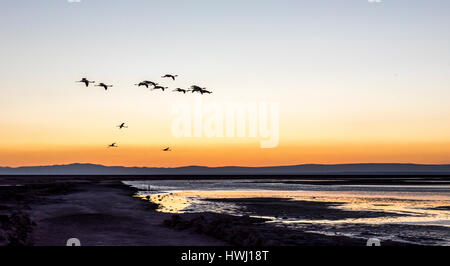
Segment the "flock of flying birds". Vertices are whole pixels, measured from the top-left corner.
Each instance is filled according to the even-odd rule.
[[[202,94],[211,94],[212,92],[206,89],[196,85],[192,85],[191,87],[187,89],[177,88],[172,91],[177,92],[181,92],[184,94],[188,92],[194,93],[195,92]],[[169,87],[165,87],[155,82],[145,80],[134,85],[137,86],[144,86],[147,88],[152,87],[151,90],[156,90],[160,89],[164,92]],[[95,83],[95,81],[91,81],[86,78],[82,78],[79,82],[84,83],[87,88],[90,85],[88,84]],[[108,85],[105,83],[101,82],[93,86],[102,87],[106,90],[109,88],[113,87],[113,85]],[[167,74],[161,77],[164,78],[171,78],[174,82],[178,75]],[[120,129],[129,128],[124,124],[126,123],[122,123],[116,127]],[[113,143],[109,145],[108,144],[108,148],[118,148],[117,143]],[[164,151],[172,151],[169,146],[161,150]]]
[[[185,94],[185,93],[190,91],[191,93],[197,92],[202,94],[207,93],[207,94],[211,94],[212,92],[206,89],[196,85],[192,85],[189,89],[176,88],[176,89],[172,91],[179,92],[181,92]],[[155,82],[145,80],[134,85],[141,87],[139,86],[144,86],[148,89],[150,86],[154,87],[150,90],[156,90],[160,89],[164,92],[169,87],[165,87]],[[95,81],[91,81],[85,78],[83,78],[79,81],[75,82],[80,82],[85,84],[87,88],[91,83],[95,83]],[[97,84],[99,85],[93,85],[95,86],[102,87],[106,90],[109,90],[107,89],[114,86],[112,85],[108,85],[105,83],[101,82]],[[161,77],[164,78],[170,78],[175,81],[175,80],[178,75],[175,75],[167,74]]]

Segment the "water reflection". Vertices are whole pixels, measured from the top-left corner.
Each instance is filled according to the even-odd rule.
[[[361,232],[361,226],[407,225],[422,226],[427,226],[426,231],[416,233],[408,231],[409,238],[418,237],[423,234],[430,235],[435,235],[431,243],[450,244],[450,185],[425,185],[419,186],[403,185],[399,186],[385,185],[312,185],[285,183],[279,181],[255,180],[224,180],[178,181],[169,180],[167,181],[131,181],[126,183],[141,189],[137,196],[144,198],[148,196],[149,200],[159,205],[158,211],[173,213],[198,212],[212,212],[236,215],[247,215],[266,218],[272,223],[327,234],[339,232],[355,236],[356,225]],[[402,233],[393,231],[390,235],[394,238]],[[429,226],[434,226],[439,229],[432,232]],[[380,234],[388,234],[381,229]]]
[[[398,214],[398,216],[391,216],[387,215],[383,217],[369,218],[355,218],[335,220],[322,219],[318,220],[286,219],[271,217],[269,218],[283,222],[292,223],[296,222],[301,223],[313,222],[326,223],[341,223],[345,222],[358,223],[405,223],[450,226],[450,209],[445,211],[445,208],[450,208],[450,200],[443,199],[441,196],[431,195],[428,200],[422,200],[410,198],[387,197],[386,195],[374,197],[361,194],[348,195],[347,193],[337,194],[339,193],[315,192],[269,191],[183,191],[167,193],[149,194],[143,191],[138,194],[143,198],[149,195],[149,200],[160,205],[158,210],[164,212],[176,213],[191,212],[202,212],[206,211],[239,215],[247,214],[256,215],[245,211],[245,207],[236,203],[216,202],[207,201],[207,199],[254,198],[285,198],[297,201],[304,201],[327,202],[339,203],[341,205],[329,207],[350,211],[362,211],[383,212],[387,213]]]

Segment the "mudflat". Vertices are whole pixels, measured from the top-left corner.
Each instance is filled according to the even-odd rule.
[[[75,181],[64,180],[64,182],[33,184],[28,184],[17,186],[0,186],[0,209],[1,225],[0,244],[7,245],[30,245],[59,246],[66,245],[68,238],[78,238],[82,245],[94,246],[101,245],[113,246],[117,245],[138,246],[162,246],[173,245],[182,246],[203,245],[207,246],[216,245],[225,245],[225,243],[208,236],[186,231],[181,232],[165,227],[163,221],[170,218],[170,215],[154,211],[154,205],[132,197],[134,190],[122,184],[118,180],[108,181]]]
[[[350,238],[344,235],[327,235],[311,232],[313,228],[306,231],[276,226],[261,218],[213,213],[196,213],[174,214],[158,212],[156,204],[133,196],[137,190],[124,184],[116,177],[65,177],[60,179],[53,177],[14,178],[4,179],[0,187],[0,245],[64,246],[69,238],[78,238],[84,246],[116,246],[201,246],[234,245],[239,246],[332,245],[363,246],[366,240]],[[235,201],[258,213],[275,213],[282,215],[294,214],[314,218],[331,215],[337,219],[344,217],[365,216],[369,213],[348,212],[329,208],[331,203],[303,202],[293,203],[284,199],[256,198],[252,199],[220,199],[224,201]],[[403,243],[388,241],[383,245],[406,245]],[[292,210],[286,213],[279,213],[281,205],[284,210]],[[381,213],[371,213],[370,215],[384,215]]]

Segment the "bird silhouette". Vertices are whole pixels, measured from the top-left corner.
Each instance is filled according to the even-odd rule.
[[[205,88],[202,88],[196,85],[192,85],[190,88],[191,93],[198,92],[202,94],[206,93],[209,94],[213,93]]]
[[[140,83],[134,85],[141,87],[139,86],[145,86],[147,89],[149,86],[149,84],[144,82],[140,82]]]
[[[191,86],[189,91],[193,92],[191,93],[197,92],[201,92],[202,88],[196,85],[193,85]]]
[[[161,77],[164,78],[172,78],[174,81],[175,79],[178,75],[175,75],[167,74]]]
[[[183,94],[185,94],[187,90],[179,88],[174,89],[176,90],[172,90],[178,92],[183,92]]]
[[[116,127],[120,128],[118,129],[128,128],[128,126],[125,126],[125,123],[122,123]]]
[[[207,94],[211,94],[212,92],[208,90],[205,89],[207,88],[203,88],[202,90],[201,88],[199,92],[202,94],[207,93]]]
[[[95,81],[89,81],[88,79],[84,78],[83,77],[80,81],[76,81],[76,82],[80,82],[84,83],[87,88],[89,85],[89,83],[95,83]]]
[[[117,143],[111,143],[113,144],[108,145],[108,148],[116,148],[119,147],[115,144]]]
[[[152,81],[148,81],[146,80],[142,82],[145,83],[149,85],[156,86],[159,84]]]
[[[172,151],[170,148],[171,147],[167,147],[163,149],[161,150],[165,152]]]
[[[98,83],[100,84],[94,86],[96,86],[103,87],[106,91],[109,87],[113,87],[113,85],[107,85],[104,83]]]
[[[168,89],[168,87],[165,87],[157,85],[158,86],[155,86],[152,90],[162,89],[160,90],[164,91],[166,89]]]

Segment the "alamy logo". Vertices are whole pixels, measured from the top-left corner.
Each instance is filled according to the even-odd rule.
[[[79,239],[75,238],[71,238],[67,240],[66,245],[67,246],[81,246],[81,243]]]
[[[368,246],[381,246],[381,241],[377,238],[370,238],[369,240],[368,238],[367,245]]]
[[[195,96],[193,104],[185,103],[180,103],[172,105],[172,114],[175,116],[172,122],[172,135],[177,138],[189,138],[194,137],[199,138],[203,137],[210,138],[259,138],[261,148],[273,148],[278,146],[279,138],[279,103],[269,102],[229,103],[220,103],[214,102],[202,103],[202,96]]]

